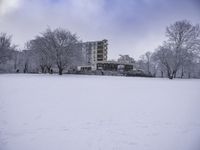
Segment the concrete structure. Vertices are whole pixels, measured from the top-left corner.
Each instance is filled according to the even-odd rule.
[[[121,63],[113,61],[100,61],[102,62],[97,62],[96,65],[96,70],[100,70],[113,71],[126,71],[133,70],[133,65],[131,64],[125,63]]]
[[[80,71],[97,70],[114,71],[128,71],[133,69],[133,65],[130,63],[122,63],[114,61],[107,61],[108,46],[108,42],[107,40],[104,40],[100,41],[95,41],[82,43],[82,50],[84,57],[84,63],[83,65],[78,67],[79,72]]]
[[[97,62],[106,61],[107,61],[108,42],[107,40],[103,40],[101,41],[97,41],[87,42],[83,43],[82,48],[85,61],[85,65],[91,65],[92,69],[92,70],[96,70],[96,66]]]

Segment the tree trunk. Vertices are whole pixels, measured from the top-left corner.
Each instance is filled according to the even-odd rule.
[[[51,66],[48,66],[46,67],[49,74],[50,73],[51,75],[51,69],[52,71]]]
[[[168,78],[171,79],[173,79],[173,72],[171,75],[171,71],[168,70],[168,74],[167,72],[168,76]]]
[[[161,72],[161,78],[165,77],[164,76],[164,74],[162,70]]]
[[[181,73],[181,78],[183,78],[184,74],[184,70],[182,66]]]
[[[23,71],[24,73],[28,73],[28,64],[25,64]]]
[[[40,65],[40,66],[42,73],[45,73],[45,66]]]
[[[191,73],[189,71],[188,76],[189,80],[191,77]]]
[[[172,75],[174,79],[175,77],[176,79],[176,71],[173,71]]]
[[[62,75],[63,73],[63,68],[59,68],[59,75]]]

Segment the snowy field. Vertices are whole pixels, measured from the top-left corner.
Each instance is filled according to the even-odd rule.
[[[200,80],[183,80],[177,79],[173,80],[163,79],[116,77],[67,75],[60,76],[56,75],[26,75],[20,74],[6,75],[0,75],[0,150],[200,150]]]

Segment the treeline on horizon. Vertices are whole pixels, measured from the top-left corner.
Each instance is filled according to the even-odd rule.
[[[12,37],[6,33],[0,33],[0,73],[12,73],[16,72],[31,73],[52,73],[56,72],[61,75],[71,68],[75,68],[78,66],[88,64],[85,62],[84,55],[82,51],[82,42],[78,38],[76,34],[71,33],[71,32],[61,28],[58,28],[54,30],[47,28],[46,30],[32,40],[28,41],[25,45],[26,48],[23,50],[19,50],[16,45],[12,44]],[[142,55],[138,61],[136,61],[128,55],[121,55],[116,61],[123,63],[133,64],[135,70],[142,70],[146,75],[154,77],[168,77],[169,79],[178,78],[200,78],[200,28],[199,24],[195,25],[186,20],[182,20],[170,25],[166,27],[166,34],[167,40],[161,45],[153,52],[149,52],[149,51]]]

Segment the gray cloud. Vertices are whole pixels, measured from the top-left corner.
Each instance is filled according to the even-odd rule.
[[[24,43],[43,31],[49,26],[52,28],[61,27],[68,29],[73,32],[77,33],[83,41],[92,40],[100,40],[106,38],[109,40],[109,58],[116,58],[120,54],[129,54],[134,57],[138,58],[143,53],[148,50],[153,51],[165,38],[165,27],[177,20],[187,19],[192,21],[194,23],[199,23],[200,17],[199,8],[199,0],[194,0],[190,1],[184,0],[139,0],[96,0],[21,0],[10,0],[14,3],[9,6],[7,5],[9,11],[3,13],[0,17],[0,32],[8,32],[9,34],[13,34],[13,40],[22,47]]]
[[[2,16],[10,12],[11,12],[16,9],[19,8],[21,0],[0,0],[0,16]]]

